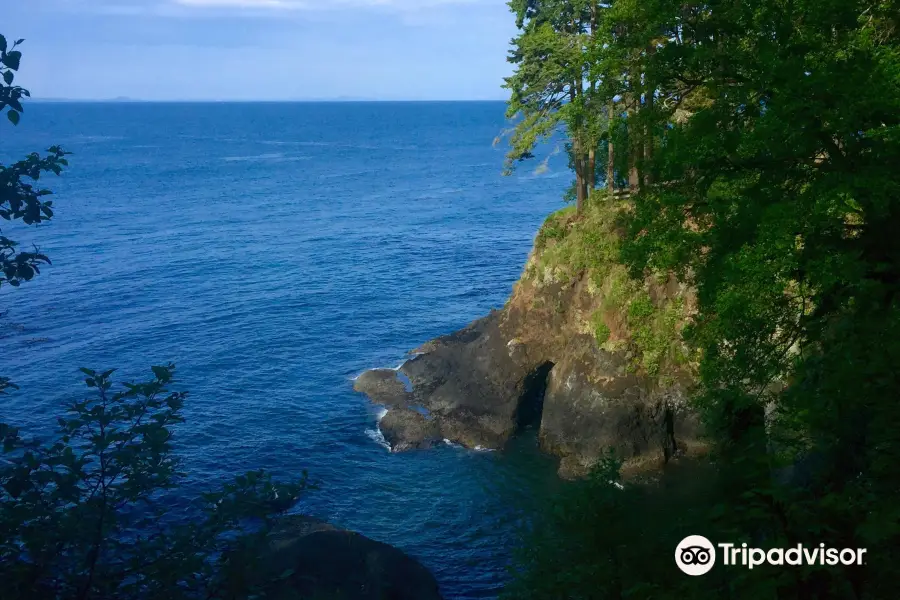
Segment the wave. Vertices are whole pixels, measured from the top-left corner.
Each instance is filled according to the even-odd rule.
[[[551,172],[536,173],[531,175],[527,175],[519,176],[518,179],[520,181],[528,181],[542,179],[556,179],[567,175],[567,172],[557,171],[549,171]]]
[[[264,153],[264,154],[245,156],[237,156],[225,157],[222,159],[226,162],[280,162],[302,160],[309,160],[311,157],[303,156],[286,156],[281,153]]]
[[[319,178],[324,180],[357,177],[363,175],[371,175],[378,172],[374,169],[368,169],[364,170],[360,170],[346,172],[330,173],[319,175]]]
[[[386,440],[380,430],[376,428],[377,429],[366,429],[365,432],[366,435],[380,446],[384,448],[389,452],[392,452],[390,445]]]
[[[84,142],[91,143],[113,141],[120,141],[127,138],[120,136],[92,135],[74,135],[71,139],[77,142]]]
[[[462,445],[458,443],[452,441],[446,438],[441,441],[447,446],[457,449],[469,450]],[[479,452],[495,452],[495,449],[485,448],[479,445],[478,445],[470,451]]]
[[[365,429],[365,435],[390,452],[392,451],[391,447],[380,430],[381,429],[377,426],[373,429],[369,428]],[[386,407],[379,405],[375,407],[375,413],[376,423],[380,423],[381,421],[388,412]]]
[[[267,145],[284,146],[331,146],[335,144],[328,142],[297,141],[268,140],[265,140],[260,143]]]
[[[407,363],[409,359],[402,361],[397,367],[388,367],[385,369],[394,371],[399,373],[403,366]],[[350,381],[354,381],[358,380],[361,375],[368,371],[373,369],[366,369],[366,370],[351,377],[350,376]],[[380,368],[383,369],[385,368]]]

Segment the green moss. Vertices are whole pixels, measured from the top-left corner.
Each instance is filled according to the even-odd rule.
[[[611,334],[609,327],[604,323],[602,311],[598,310],[591,315],[590,322],[591,328],[598,345],[603,345],[608,341]]]

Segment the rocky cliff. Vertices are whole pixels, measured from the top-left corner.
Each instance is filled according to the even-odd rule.
[[[616,217],[622,206],[605,198],[590,205],[580,220],[570,208],[551,215],[540,230],[523,273],[505,307],[452,334],[433,340],[413,351],[413,357],[398,370],[370,370],[358,378],[354,388],[390,409],[379,426],[394,451],[425,447],[445,439],[472,448],[501,448],[520,428],[538,426],[541,448],[561,457],[560,472],[564,477],[584,474],[606,448],[614,448],[630,467],[655,467],[678,455],[702,451],[696,419],[685,402],[694,375],[695,361],[681,341],[680,332],[693,310],[694,292],[667,274],[653,274],[642,280],[632,280],[618,260],[620,234],[616,228]]]

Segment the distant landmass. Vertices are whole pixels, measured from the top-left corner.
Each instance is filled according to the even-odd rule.
[[[406,101],[415,102],[420,100],[386,100],[368,97],[347,96],[312,98],[277,99],[267,100],[249,100],[227,99],[212,100],[182,99],[151,100],[132,98],[123,96],[118,97],[92,99],[78,98],[36,97],[29,100],[33,102],[44,103],[154,103],[166,102],[173,103],[236,102],[256,103],[269,102],[402,102]],[[475,102],[490,101],[502,101],[498,100],[471,100]],[[441,100],[421,100],[425,102],[441,102]]]
[[[105,99],[81,99],[67,98],[45,97],[36,97],[30,98],[30,101],[35,102],[43,102],[47,103],[58,102],[142,102],[143,100],[122,96],[118,97]]]

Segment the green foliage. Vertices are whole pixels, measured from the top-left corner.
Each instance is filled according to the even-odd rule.
[[[0,77],[4,80],[0,84],[0,113],[6,111],[8,120],[14,125],[18,124],[23,110],[21,99],[30,96],[29,92],[19,86],[14,86],[15,72],[19,69],[22,55],[20,51],[16,49],[24,40],[20,39],[9,45],[5,37],[0,34]]]
[[[515,65],[513,75],[505,79],[504,87],[511,92],[506,116],[515,122],[508,134],[510,149],[507,155],[505,174],[511,173],[517,163],[534,157],[533,152],[540,143],[554,137],[565,140],[552,151],[558,152],[563,144],[576,176],[571,198],[576,201],[576,212],[580,216],[587,200],[598,180],[596,151],[600,140],[607,132],[611,116],[600,116],[597,109],[607,110],[607,97],[599,93],[599,84],[586,59],[590,55],[601,4],[595,1],[531,0],[511,0],[508,5],[515,16],[519,33],[512,41],[507,61]]]
[[[575,213],[572,206],[550,216],[539,233],[537,246],[540,251],[538,269],[548,268],[561,270],[570,281],[589,271],[604,274],[619,261],[619,239],[614,229],[617,216],[616,207],[609,203],[600,200],[598,195],[587,205],[581,219],[576,220],[568,218]]]
[[[53,192],[35,186],[42,174],[51,173],[59,175],[68,164],[65,157],[68,153],[55,145],[48,150],[49,155],[43,157],[36,153],[10,165],[0,164],[0,218],[9,221],[19,220],[28,225],[39,224],[53,217],[52,201],[45,199]],[[15,241],[3,235],[0,229],[0,289],[5,283],[17,288],[22,282],[29,281],[40,272],[40,266],[51,261],[35,247],[32,251],[19,251]],[[7,116],[13,124],[18,124],[23,109],[21,99],[30,95],[28,91],[18,86],[13,86],[14,73],[19,67],[22,52],[14,49],[25,40],[17,40],[9,49],[6,39],[0,35],[0,74],[3,80],[0,84],[0,112],[7,109]],[[5,387],[0,378],[0,393]]]
[[[869,548],[870,563],[863,570],[816,569],[741,576],[724,588],[668,579],[664,572],[647,571],[643,593],[624,585],[610,588],[610,580],[637,578],[638,566],[606,570],[608,551],[577,553],[570,548],[588,548],[587,532],[569,530],[536,554],[521,577],[540,587],[530,574],[540,572],[548,579],[541,598],[704,597],[777,598],[884,598],[896,596],[891,567],[900,546],[900,404],[900,235],[900,19],[896,0],[853,0],[841,2],[760,0],[690,4],[668,0],[641,2],[618,0],[606,5],[585,60],[602,97],[620,97],[608,137],[618,150],[616,171],[636,169],[640,177],[629,210],[622,211],[625,235],[618,249],[638,282],[651,273],[672,271],[697,289],[696,314],[685,336],[700,363],[696,405],[714,449],[715,489],[697,508],[729,538]],[[657,371],[672,337],[655,335],[674,325],[677,307],[654,306],[611,268],[605,302],[628,307],[628,324],[647,372]],[[548,247],[548,259],[583,265],[596,249],[575,252],[584,242],[574,228],[563,241]],[[625,521],[640,529],[627,507],[609,522],[594,521],[594,535],[616,537],[606,529]],[[655,547],[651,539],[637,543],[647,555]],[[793,468],[794,478],[778,477],[784,465]],[[668,536],[673,527],[661,522],[659,536]]]
[[[666,302],[662,308],[657,309],[645,293],[634,298],[628,306],[628,325],[637,350],[639,363],[645,373],[653,377],[659,376],[664,366],[685,364],[686,358],[681,349],[681,333],[678,326],[686,321],[683,309],[684,304],[680,298]]]
[[[262,472],[247,473],[217,491],[202,496],[193,519],[186,524],[172,492],[183,480],[182,463],[173,453],[173,427],[183,421],[181,411],[187,394],[168,390],[173,381],[173,366],[153,367],[154,378],[115,389],[111,380],[112,370],[101,373],[83,368],[86,384],[92,391],[86,399],[72,403],[59,421],[55,436],[49,441],[24,439],[18,430],[2,423],[0,431],[4,444],[0,476],[0,577],[3,581],[3,598],[231,598],[253,592],[254,573],[261,570],[262,542],[278,516],[295,504],[308,480],[280,484]]]
[[[611,334],[609,327],[606,324],[603,319],[603,312],[599,310],[591,314],[590,323],[592,332],[598,345],[602,345],[608,341]]]
[[[51,193],[48,189],[36,188],[28,179],[37,182],[43,173],[53,173],[58,175],[68,163],[64,157],[68,154],[58,147],[54,146],[49,149],[50,155],[43,157],[34,152],[26,158],[8,166],[0,164],[0,217],[8,221],[19,220],[29,225],[41,223],[48,220],[53,216],[52,201],[43,199]],[[19,251],[17,242],[0,233],[0,289],[5,284],[17,287],[23,282],[30,281],[35,275],[40,273],[40,265],[51,263],[48,257],[35,248],[30,251]]]
[[[568,230],[566,218],[570,211],[564,210],[552,214],[545,222],[539,231],[535,241],[535,249],[540,251],[547,247],[549,242],[562,240],[568,235]]]

